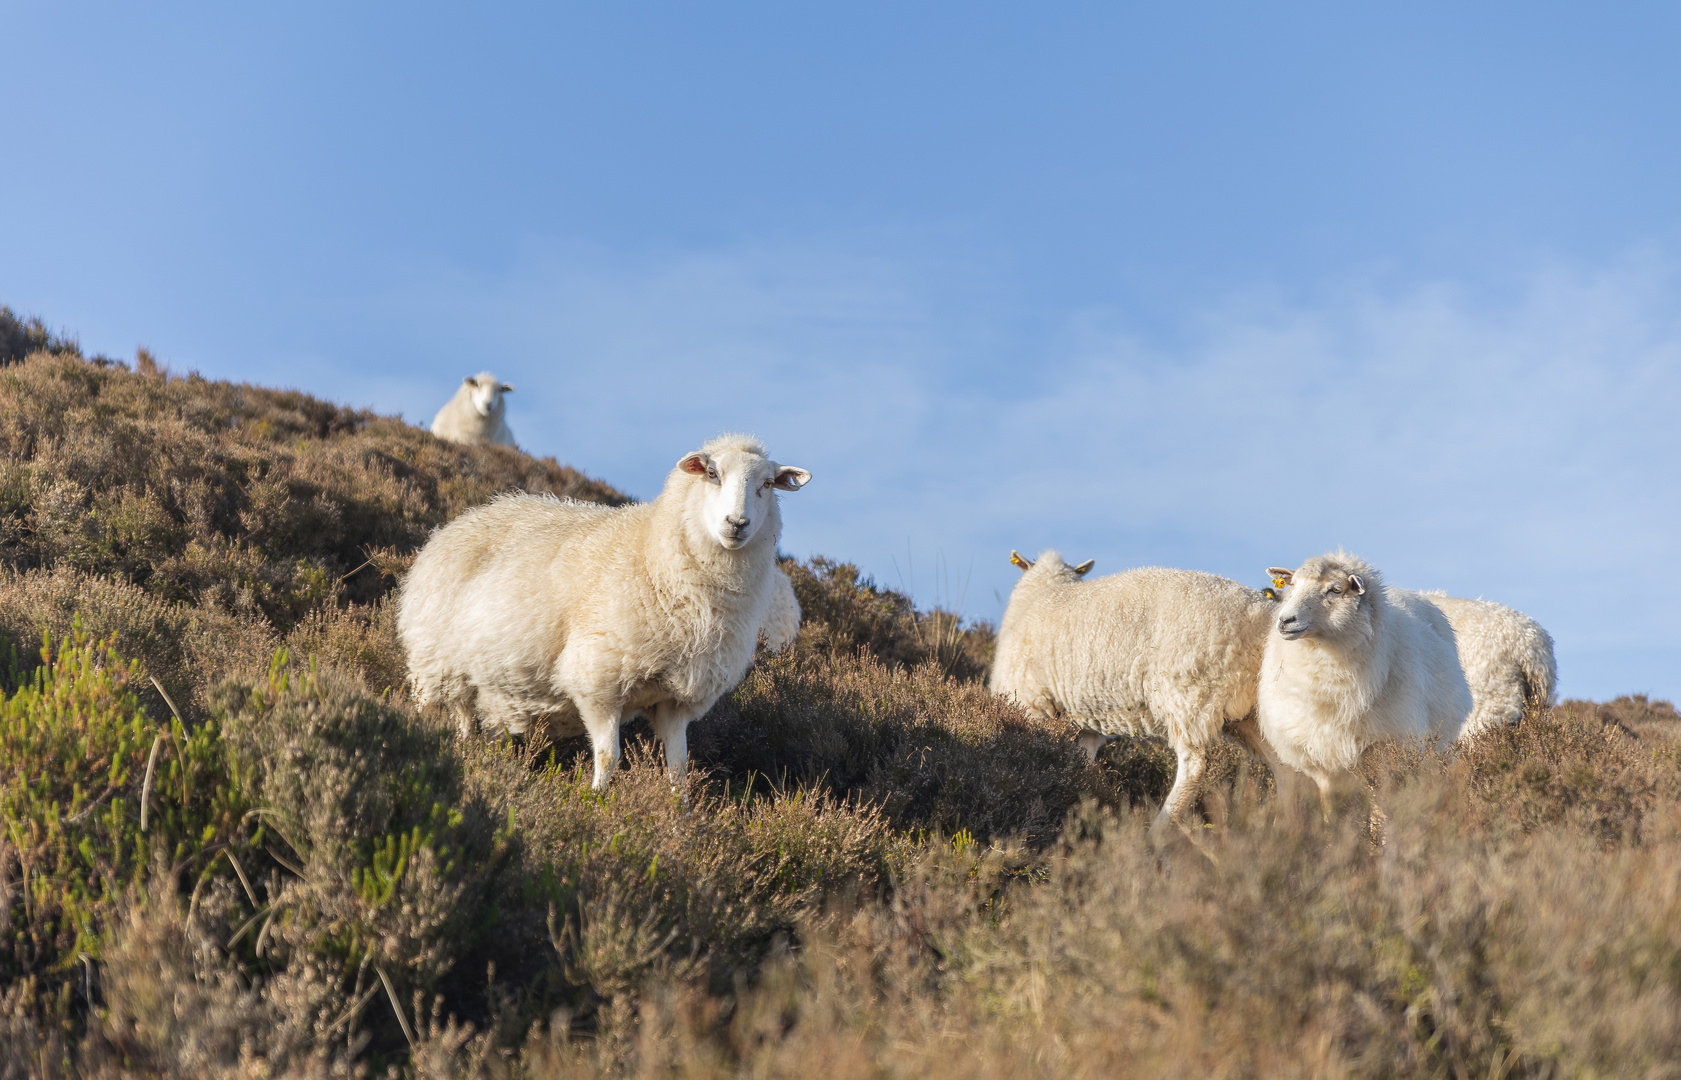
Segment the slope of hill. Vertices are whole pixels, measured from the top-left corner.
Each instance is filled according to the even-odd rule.
[[[615,503],[621,495],[556,463],[497,448],[453,448],[406,424],[307,397],[96,359],[4,311],[0,324],[0,649],[10,645],[0,717],[0,1073],[7,1075],[332,1076],[393,1070],[415,1076],[784,1076],[1225,1075],[1667,1075],[1681,1056],[1681,753],[1667,702],[1567,703],[1446,760],[1399,748],[1373,753],[1367,767],[1390,822],[1378,846],[1360,806],[1329,820],[1273,799],[1267,770],[1224,747],[1196,828],[1161,852],[1144,839],[1149,804],[1165,791],[1173,760],[1159,745],[1120,741],[1087,767],[1066,730],[1033,722],[982,689],[990,633],[875,586],[843,562],[786,563],[808,618],[792,650],[759,660],[740,688],[691,730],[697,776],[684,811],[641,732],[631,732],[628,767],[603,797],[590,792],[578,747],[464,743],[406,701],[388,602],[398,576],[431,527],[510,486]]]

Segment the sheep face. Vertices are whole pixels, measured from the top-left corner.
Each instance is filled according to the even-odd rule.
[[[689,454],[678,463],[679,470],[694,477],[689,496],[689,506],[708,537],[727,550],[736,550],[747,546],[767,523],[779,519],[776,491],[796,491],[810,480],[810,473],[797,467],[780,465],[751,448],[728,446]]]
[[[503,395],[514,390],[513,386],[502,382],[488,372],[482,372],[478,375],[466,378],[463,383],[469,390],[470,399],[475,410],[482,417],[490,417],[500,415],[505,407]]]
[[[1267,571],[1275,582],[1286,588],[1275,620],[1279,637],[1289,641],[1310,637],[1332,640],[1371,633],[1372,604],[1366,597],[1378,584],[1375,571],[1361,560],[1340,553],[1336,556],[1321,556],[1311,559],[1295,572],[1275,567]]]

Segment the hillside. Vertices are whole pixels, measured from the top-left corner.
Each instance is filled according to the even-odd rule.
[[[1276,802],[1267,772],[1230,746],[1218,753],[1197,829],[1157,852],[1143,830],[1172,773],[1170,752],[1122,739],[1088,767],[1066,730],[1034,722],[983,690],[991,633],[877,587],[841,561],[786,562],[807,619],[793,649],[760,659],[741,686],[692,730],[692,810],[678,805],[638,724],[627,737],[628,767],[603,797],[589,792],[580,746],[463,742],[407,701],[388,600],[429,529],[511,487],[622,503],[609,485],[509,449],[452,447],[401,421],[277,391],[96,358],[0,308],[0,645],[6,700],[0,710],[1,1075],[217,1076],[804,1076],[850,1076],[1668,1075],[1681,1068],[1681,720],[1666,702],[1564,703],[1449,760],[1398,749],[1373,752],[1367,766],[1390,820],[1388,844],[1375,846],[1362,807],[1332,819]]]

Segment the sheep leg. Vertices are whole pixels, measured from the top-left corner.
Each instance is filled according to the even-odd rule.
[[[1225,730],[1234,738],[1252,755],[1266,763],[1274,778],[1278,801],[1283,804],[1288,804],[1294,791],[1294,771],[1285,766],[1262,734],[1256,715],[1252,712],[1242,718],[1228,723]]]
[[[592,744],[594,767],[592,789],[599,792],[604,790],[619,764],[621,750],[620,743],[621,709],[615,705],[607,705],[592,701],[578,701],[579,713]]]
[[[1308,774],[1317,785],[1320,798],[1322,815],[1325,821],[1329,822],[1332,818],[1337,784],[1337,778],[1328,773],[1317,771],[1312,771]]]
[[[1086,729],[1079,732],[1077,736],[1078,745],[1085,753],[1089,761],[1094,762],[1099,750],[1114,738],[1094,730]]]
[[[689,704],[673,701],[659,703],[652,711],[650,722],[656,736],[664,746],[668,775],[674,787],[683,792],[685,803],[688,799],[685,783],[688,757],[686,739],[686,727],[700,713]]]
[[[1176,820],[1182,806],[1189,800],[1194,800],[1199,791],[1207,757],[1206,747],[1176,746],[1177,765],[1175,781],[1151,827],[1152,836],[1158,834],[1168,822]]]

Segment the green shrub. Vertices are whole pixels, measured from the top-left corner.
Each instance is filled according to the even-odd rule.
[[[225,755],[219,727],[212,723],[189,729],[173,717],[161,725],[146,715],[132,689],[137,666],[122,661],[108,642],[96,646],[78,631],[71,639],[42,645],[41,664],[0,707],[0,881],[4,881],[6,932],[0,947],[0,980],[33,979],[42,1000],[85,986],[83,965],[100,960],[105,925],[152,869],[192,887],[207,879],[220,859],[246,856],[260,833],[244,819],[249,803],[248,777]]]

